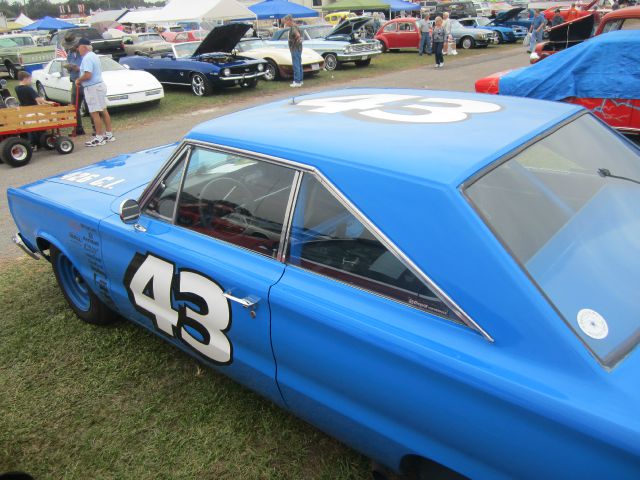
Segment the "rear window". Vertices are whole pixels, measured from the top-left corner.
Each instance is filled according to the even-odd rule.
[[[491,229],[537,285],[576,334],[604,366],[612,367],[636,346],[640,338],[640,181],[640,150],[611,131],[590,115],[584,115],[539,141],[491,170],[468,186],[464,192]]]

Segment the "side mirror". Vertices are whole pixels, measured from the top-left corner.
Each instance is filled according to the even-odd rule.
[[[129,199],[122,202],[120,206],[119,213],[120,218],[123,223],[130,225],[136,223],[139,218],[141,214],[141,208],[138,202],[132,199]]]

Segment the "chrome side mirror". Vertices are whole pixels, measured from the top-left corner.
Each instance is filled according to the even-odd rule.
[[[130,225],[136,223],[139,218],[141,214],[141,208],[138,202],[132,199],[129,199],[122,202],[120,206],[119,213],[120,218],[123,223]]]

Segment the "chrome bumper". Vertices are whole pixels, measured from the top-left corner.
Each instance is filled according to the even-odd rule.
[[[364,59],[372,58],[382,53],[380,50],[372,50],[370,51],[357,52],[349,53],[344,53],[338,54],[338,60],[341,62],[348,62],[362,60],[362,57],[368,57]]]
[[[25,253],[33,259],[38,260],[41,258],[41,255],[37,252],[32,251],[24,242],[20,234],[21,233],[16,233],[13,237],[13,242]]]
[[[224,76],[220,75],[219,74],[218,79],[222,81],[243,81],[249,79],[258,78],[256,77],[264,76],[265,72],[264,71],[262,72],[257,72],[252,74],[240,75],[236,75]]]

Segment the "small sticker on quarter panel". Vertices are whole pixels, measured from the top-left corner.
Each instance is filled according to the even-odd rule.
[[[607,323],[603,316],[591,309],[581,309],[577,315],[578,324],[582,331],[591,338],[599,340],[607,337],[609,332]]]

